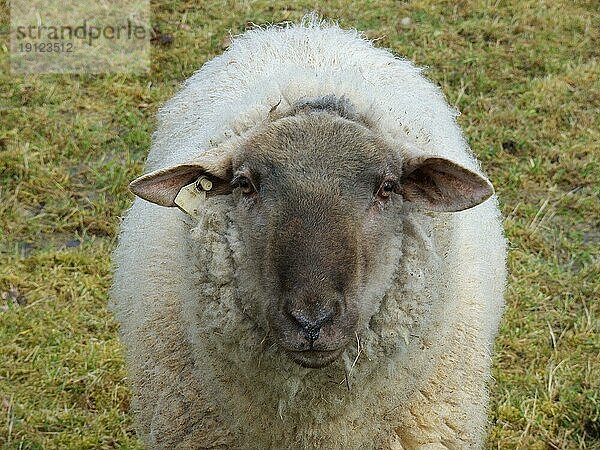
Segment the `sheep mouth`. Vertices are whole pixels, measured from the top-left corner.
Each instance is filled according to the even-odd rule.
[[[339,357],[343,350],[343,348],[331,351],[321,350],[310,350],[298,351],[286,350],[286,352],[293,361],[303,367],[308,368],[316,368],[314,369],[322,368],[332,363]]]

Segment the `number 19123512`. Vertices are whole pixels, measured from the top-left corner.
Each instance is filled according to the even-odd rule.
[[[57,53],[62,52],[74,52],[73,43],[67,42],[68,43],[56,42],[43,42],[39,43],[21,42],[17,48],[19,52],[28,53],[49,53],[53,52]]]

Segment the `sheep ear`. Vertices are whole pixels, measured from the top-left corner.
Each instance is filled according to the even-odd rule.
[[[168,207],[178,206],[175,202],[176,197],[184,187],[194,182],[202,177],[202,187],[208,196],[227,194],[233,192],[230,184],[232,177],[230,157],[219,161],[206,155],[182,164],[162,169],[143,175],[130,183],[129,188],[135,195],[155,204]]]
[[[481,176],[447,159],[436,157],[420,157],[406,161],[403,168],[403,175],[399,184],[398,193],[402,194],[405,200],[410,202],[421,208],[433,211],[452,212],[468,209],[481,203],[493,195],[494,190],[490,182]]]

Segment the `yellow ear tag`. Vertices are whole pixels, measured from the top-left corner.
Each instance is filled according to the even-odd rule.
[[[203,176],[193,182],[181,188],[174,201],[175,205],[184,212],[192,217],[196,217],[199,215],[199,211],[206,198],[206,193],[212,189],[212,182],[207,177]]]

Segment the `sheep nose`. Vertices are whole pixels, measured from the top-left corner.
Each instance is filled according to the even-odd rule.
[[[308,316],[304,313],[300,311],[293,311],[290,313],[299,325],[303,333],[305,338],[312,345],[318,339],[321,328],[325,323],[333,321],[333,311],[320,311],[318,315],[314,318]]]

